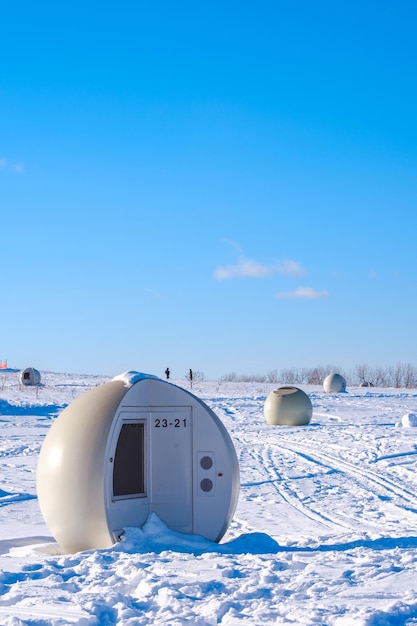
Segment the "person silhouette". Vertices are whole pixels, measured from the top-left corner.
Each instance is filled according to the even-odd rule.
[[[170,375],[170,371],[168,367],[167,367],[165,371],[166,376],[167,380],[169,379]]]

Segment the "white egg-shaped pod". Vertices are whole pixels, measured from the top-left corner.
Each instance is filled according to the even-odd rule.
[[[332,373],[327,376],[324,380],[323,385],[324,391],[328,393],[340,393],[346,391],[346,383],[345,378],[341,375],[337,373]]]
[[[410,412],[405,414],[404,414],[401,421],[403,427],[409,427],[416,428],[417,426],[417,413]]]
[[[299,426],[309,424],[312,416],[313,409],[311,401],[307,394],[302,390],[293,386],[283,386],[271,392],[268,396],[264,404],[264,415],[268,424],[273,425],[282,425]]]
[[[151,512],[156,513],[165,524],[175,531],[199,535],[218,542],[226,531],[236,508],[239,491],[239,471],[237,457],[232,441],[223,424],[211,409],[190,392],[150,375],[130,372],[82,395],[65,408],[48,432],[40,452],[37,470],[37,484],[38,500],[45,522],[63,551],[68,553],[109,547],[116,542],[127,526],[142,526]]]
[[[30,367],[21,371],[19,377],[21,385],[30,386],[35,386],[40,384],[41,379],[41,375],[39,371],[34,368]]]

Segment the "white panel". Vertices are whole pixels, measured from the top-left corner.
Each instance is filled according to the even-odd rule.
[[[150,418],[151,464],[150,478],[151,486],[151,508],[169,527],[180,532],[191,533],[192,528],[192,416],[190,407],[180,407],[169,410],[163,409],[152,410]]]

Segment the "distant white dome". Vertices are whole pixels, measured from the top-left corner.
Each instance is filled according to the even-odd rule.
[[[41,376],[39,371],[33,368],[27,368],[22,370],[20,374],[20,383],[23,385],[28,386],[39,385],[41,378]]]
[[[292,386],[285,386],[272,391],[268,396],[264,405],[264,415],[269,425],[289,425],[294,426],[305,425],[309,423],[311,419],[313,410],[311,401],[307,394],[299,388]]]
[[[323,383],[324,391],[328,393],[338,393],[346,391],[346,382],[343,376],[337,373],[333,373],[328,375],[325,379]]]
[[[417,427],[417,414],[415,413],[407,413],[403,415],[402,420],[402,426],[405,427]]]

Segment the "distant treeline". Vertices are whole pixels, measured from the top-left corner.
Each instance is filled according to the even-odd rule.
[[[366,385],[378,387],[413,388],[417,388],[417,367],[410,364],[399,363],[394,366],[384,367],[371,367],[367,365],[358,365],[353,369],[348,371],[339,366],[329,365],[321,365],[309,368],[288,368],[280,371],[276,370],[269,371],[266,375],[239,375],[232,373],[222,376],[220,380],[226,382],[262,382],[288,384],[322,385],[324,380],[328,374],[335,373],[341,374],[345,378],[347,386],[355,386]]]

